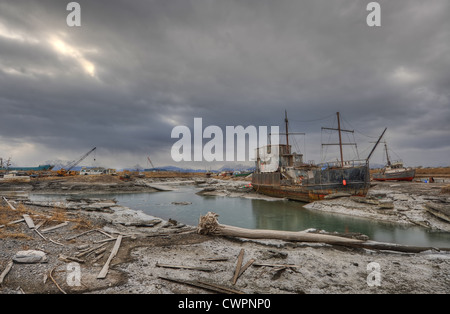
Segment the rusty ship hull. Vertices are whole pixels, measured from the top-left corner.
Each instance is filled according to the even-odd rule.
[[[343,193],[353,196],[366,196],[370,186],[370,176],[368,164],[359,167],[328,169],[310,169],[305,171],[305,175],[298,175],[301,179],[294,183],[283,180],[283,176],[280,172],[266,173],[254,173],[252,177],[252,185],[255,191],[270,196],[305,202],[310,202],[323,199],[328,195]]]

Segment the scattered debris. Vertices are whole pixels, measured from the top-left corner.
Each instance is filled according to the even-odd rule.
[[[47,233],[59,228],[66,226],[70,223],[66,221],[66,222],[59,224],[55,226],[51,227],[41,230],[41,233]]]
[[[60,291],[64,294],[67,294],[58,284],[54,278],[53,278],[52,274],[56,267],[54,268],[49,272],[49,276],[53,283],[55,284],[59,291]]]
[[[228,261],[229,259],[230,258],[223,257],[219,257],[217,258],[204,258],[199,260],[202,261],[217,262],[225,261]]]
[[[2,284],[5,278],[11,269],[13,265],[13,261],[11,260],[7,265],[3,272],[0,275],[0,285]]]
[[[204,289],[206,290],[224,294],[244,294],[243,292],[223,286],[215,284],[208,283],[204,281],[192,280],[187,280],[171,278],[167,277],[160,276],[157,278],[172,282],[191,286],[198,288]]]
[[[47,261],[47,257],[45,252],[40,251],[36,250],[29,250],[25,251],[21,251],[17,252],[13,258],[14,263],[22,263],[26,264],[33,263],[43,263]]]
[[[233,276],[232,281],[233,285],[235,285],[239,275],[241,268],[243,260],[244,253],[244,249],[241,249],[239,254],[235,270],[234,277]]]
[[[16,211],[16,208],[6,199],[7,198],[3,196],[2,199],[3,197],[3,199],[7,204],[13,211]]]
[[[203,271],[207,272],[211,272],[214,270],[209,268],[203,267],[193,266],[177,265],[173,265],[156,263],[155,266],[158,267],[170,268],[177,269],[185,269]]]
[[[109,257],[107,261],[100,272],[97,277],[97,279],[102,279],[106,278],[107,274],[108,273],[110,264],[112,260],[117,254],[120,247],[123,236],[121,235],[120,234],[117,238],[117,239]]]
[[[32,219],[28,214],[23,214],[23,217],[29,229],[34,229],[35,227],[34,221]]]

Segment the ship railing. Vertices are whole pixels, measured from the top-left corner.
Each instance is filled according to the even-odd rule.
[[[347,160],[343,162],[344,169],[345,168],[360,166],[364,166],[369,162],[365,159],[358,159],[356,160]],[[340,161],[332,161],[330,162],[321,163],[317,164],[317,166],[322,169],[333,168],[338,168],[342,167],[342,162]]]

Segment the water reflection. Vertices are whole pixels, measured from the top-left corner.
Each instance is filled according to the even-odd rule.
[[[196,190],[190,186],[171,192],[144,193],[134,194],[109,194],[95,195],[91,197],[114,198],[122,205],[133,209],[140,210],[150,215],[167,219],[171,218],[183,223],[191,225],[197,225],[199,217],[210,211],[218,213],[220,223],[246,228],[269,229],[277,230],[298,231],[310,228],[321,229],[328,231],[347,232],[357,232],[368,235],[371,240],[419,246],[450,247],[450,233],[443,233],[429,232],[426,228],[416,227],[407,227],[400,225],[380,222],[338,214],[326,213],[305,209],[302,203],[282,200],[278,201],[269,201],[227,197],[201,196],[195,194]],[[33,196],[40,199],[51,198],[55,199],[55,196],[41,196]],[[171,202],[188,202],[188,205],[176,205]]]

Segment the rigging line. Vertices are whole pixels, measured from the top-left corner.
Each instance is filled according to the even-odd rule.
[[[395,156],[396,154],[396,156],[400,161],[402,159],[397,153],[390,148],[388,148],[388,151],[394,154]]]
[[[364,137],[373,138],[378,138],[378,136],[370,136],[363,133],[362,133],[356,129],[353,125],[344,118],[341,115],[341,119],[345,121],[354,131],[364,136]]]
[[[333,133],[334,135],[334,132],[330,130],[327,131],[329,131],[328,134],[329,135],[328,138],[328,143],[331,143],[331,138]],[[325,162],[327,158],[328,150],[328,144],[325,150],[325,155],[322,161],[323,162]],[[337,119],[334,119],[332,124],[332,128],[334,129],[338,126],[336,126],[337,122]],[[323,132],[323,129],[322,130]]]
[[[313,122],[329,119],[331,117],[335,115],[336,114],[334,114],[321,118],[314,119],[308,120],[302,120],[292,119],[290,118],[289,120],[296,122],[304,123]]]

